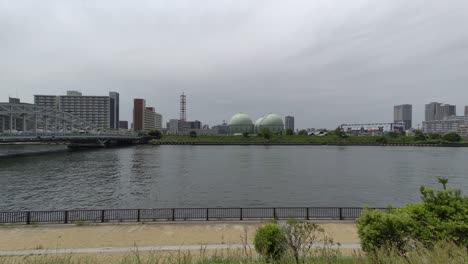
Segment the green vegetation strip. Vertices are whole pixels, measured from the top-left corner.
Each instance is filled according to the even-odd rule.
[[[202,135],[194,137],[182,135],[165,135],[158,139],[154,139],[150,142],[153,144],[181,144],[185,143],[202,144],[286,144],[307,144],[324,145],[328,144],[345,145],[384,145],[388,144],[407,145],[429,145],[458,146],[468,146],[468,140],[462,140],[458,142],[452,142],[441,139],[429,139],[419,140],[415,137],[411,136],[399,136],[395,137],[385,136],[350,136],[345,138],[335,135],[319,136],[297,135],[273,135],[268,139],[257,136],[250,136],[246,137],[242,136],[214,136]]]

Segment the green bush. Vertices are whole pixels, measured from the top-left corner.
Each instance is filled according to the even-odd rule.
[[[294,135],[294,131],[291,129],[287,129],[286,131],[286,135]]]
[[[249,136],[249,132],[243,132],[242,134],[244,138],[248,138]]]
[[[415,140],[420,141],[424,141],[426,140],[426,136],[422,131],[418,130],[416,131],[415,132]]]
[[[441,138],[444,140],[451,142],[457,142],[461,141],[461,136],[454,132],[450,132],[446,134]]]
[[[254,240],[254,246],[258,253],[264,257],[268,259],[276,260],[282,257],[286,249],[286,238],[284,233],[282,229],[275,223],[269,223],[258,228],[255,235]]]
[[[365,210],[362,215],[357,221],[358,233],[360,237],[363,250],[372,252],[384,248],[393,247],[403,254],[410,248],[418,244],[422,244],[425,248],[431,248],[437,243],[441,241],[448,241],[467,248],[468,250],[468,197],[462,196],[460,190],[454,190],[446,188],[447,179],[439,179],[439,182],[443,184],[443,189],[436,192],[434,190],[421,186],[420,191],[423,202],[410,204],[398,209],[390,209],[388,213],[367,209]]]
[[[380,136],[376,138],[376,142],[382,144],[386,144],[388,143],[388,139],[384,136]]]
[[[442,138],[441,135],[437,134],[429,134],[428,137],[429,139],[434,140],[438,140]]]
[[[156,139],[161,139],[162,135],[162,133],[158,130],[151,130],[147,132],[147,135],[155,138]]]
[[[307,135],[307,131],[303,129],[298,131],[298,135]]]
[[[197,136],[197,135],[196,131],[190,131],[190,133],[189,134],[191,138],[196,138]]]

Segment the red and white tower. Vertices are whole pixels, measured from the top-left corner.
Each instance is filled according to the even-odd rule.
[[[186,121],[186,95],[184,95],[184,92],[181,96],[180,94],[180,120],[185,121]]]

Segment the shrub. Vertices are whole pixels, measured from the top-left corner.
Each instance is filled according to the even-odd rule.
[[[410,230],[414,225],[410,218],[405,216],[396,215],[392,212],[386,213],[377,210],[365,209],[360,218],[357,219],[358,232],[361,242],[362,249],[367,252],[372,252],[384,248],[394,248],[403,253],[410,237]]]
[[[285,251],[285,241],[286,239],[282,229],[275,223],[269,223],[258,228],[255,235],[254,240],[254,246],[258,253],[267,259],[276,260],[282,257],[282,256]]]
[[[442,138],[441,135],[437,134],[430,134],[428,135],[429,139],[434,140],[438,140]]]
[[[458,133],[452,132],[450,132],[446,134],[441,138],[444,140],[451,142],[459,142],[461,139],[460,135],[456,134]]]
[[[387,213],[366,209],[357,221],[358,233],[360,237],[363,250],[372,252],[384,248],[395,248],[402,254],[406,252],[408,248],[412,247],[418,243],[427,248],[432,248],[437,242],[446,241],[468,248],[468,197],[461,196],[461,190],[453,190],[446,187],[447,179],[440,178],[439,182],[443,184],[444,189],[436,192],[429,188],[422,186],[420,190],[422,202],[407,205],[399,209],[391,209]]]
[[[162,133],[158,130],[151,130],[147,132],[147,135],[155,138],[156,139],[161,139],[162,135]]]
[[[307,131],[303,129],[298,131],[298,135],[307,135]]]
[[[415,132],[415,140],[420,141],[425,141],[426,139],[426,137],[422,131],[418,130],[416,131]]]
[[[393,138],[397,138],[399,135],[400,134],[394,131],[390,131],[388,134],[389,137]]]
[[[197,135],[196,131],[190,131],[189,135],[191,136],[189,137],[196,138],[197,136]]]
[[[247,132],[243,132],[242,134],[244,138],[248,138],[249,137],[249,133]]]
[[[287,129],[286,131],[286,135],[293,135],[294,133],[295,132],[291,129]]]
[[[282,228],[285,235],[285,242],[296,263],[305,263],[306,258],[311,256],[311,251],[316,243],[321,243],[321,257],[330,256],[329,260],[335,263],[338,254],[331,249],[334,244],[332,239],[327,236],[323,228],[314,223],[294,220],[289,220],[287,224]]]
[[[376,142],[382,144],[387,144],[388,142],[387,138],[384,136],[378,136],[380,137],[376,138]]]

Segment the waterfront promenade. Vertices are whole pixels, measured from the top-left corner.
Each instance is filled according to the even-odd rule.
[[[256,230],[264,221],[241,221],[236,222],[201,222],[149,223],[130,223],[79,225],[74,224],[62,225],[40,225],[36,226],[14,225],[0,225],[0,258],[18,258],[26,255],[49,254],[62,254],[71,253],[83,256],[91,256],[106,259],[106,258],[121,257],[125,254],[130,254],[136,250],[143,252],[161,251],[168,252],[190,251],[197,255],[202,250],[222,252],[243,250],[245,244],[254,251],[251,245]],[[359,248],[359,239],[354,221],[314,221],[322,226],[328,235],[341,244],[341,248],[345,250],[351,250]]]

